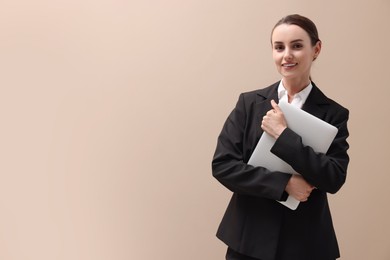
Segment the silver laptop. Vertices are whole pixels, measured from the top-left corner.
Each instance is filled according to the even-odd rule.
[[[338,129],[332,125],[310,114],[305,111],[286,102],[280,102],[279,106],[283,112],[287,122],[288,127],[302,137],[302,141],[304,145],[312,147],[317,152],[326,153],[335,137],[338,131]],[[292,167],[278,157],[271,153],[270,151],[275,142],[273,138],[264,131],[248,163],[249,164],[255,166],[261,166],[273,171],[279,171],[292,174],[297,174]],[[300,202],[291,196],[290,195],[286,201],[278,201],[281,203],[294,211],[298,206]]]

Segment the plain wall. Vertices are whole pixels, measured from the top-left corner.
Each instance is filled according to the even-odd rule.
[[[265,87],[280,79],[271,58],[270,32],[274,24],[284,15],[298,13],[309,17],[317,24],[323,44],[322,52],[312,69],[313,80],[329,96],[350,109],[350,164],[347,181],[341,191],[329,197],[343,260],[390,260],[390,214],[388,192],[390,177],[388,164],[389,130],[389,25],[390,2],[386,0],[356,1],[166,0],[162,1],[86,0],[69,1],[61,0],[1,0],[0,10],[0,259],[8,260],[76,260],[223,259],[226,248],[214,235],[232,193],[211,177],[211,161],[222,124],[234,106],[241,92]]]

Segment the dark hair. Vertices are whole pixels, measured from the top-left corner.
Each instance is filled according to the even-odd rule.
[[[312,47],[313,46],[319,41],[320,41],[318,34],[318,32],[315,24],[309,19],[303,16],[297,14],[293,14],[284,17],[276,23],[271,33],[271,37],[272,39],[272,34],[275,28],[281,24],[296,25],[300,27],[307,32],[311,40]]]

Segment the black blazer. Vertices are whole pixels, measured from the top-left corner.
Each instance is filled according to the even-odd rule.
[[[327,193],[336,193],[345,182],[349,157],[347,153],[349,146],[346,140],[349,135],[347,125],[349,114],[348,110],[325,96],[314,83],[311,91],[302,109],[319,118],[337,127],[339,132],[326,154],[315,153],[312,148],[302,144],[301,137],[288,128],[279,137],[270,151],[291,165],[294,170],[302,175],[306,180],[317,188],[311,194],[307,202],[302,202],[294,212],[276,201],[286,197],[285,188],[291,175],[281,172],[272,172],[262,167],[253,167],[247,163],[263,131],[260,126],[263,117],[272,107],[270,102],[273,98],[278,103],[277,82],[266,88],[241,94],[236,106],[227,119],[218,138],[216,150],[212,162],[212,172],[214,177],[227,188],[232,191],[233,195],[217,232],[217,237],[234,250],[242,254],[265,260],[283,259],[296,260],[325,260],[339,258],[339,250],[328,204]]]

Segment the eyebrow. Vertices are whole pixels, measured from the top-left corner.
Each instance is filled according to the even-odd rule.
[[[289,43],[294,43],[304,41],[301,39],[297,39],[292,41]],[[277,41],[275,41],[274,44],[283,44],[283,42]]]

